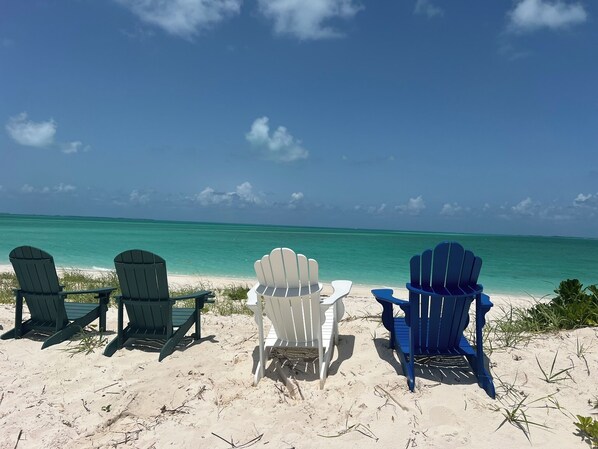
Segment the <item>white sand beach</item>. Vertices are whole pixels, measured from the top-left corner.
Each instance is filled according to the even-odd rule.
[[[302,448],[588,448],[574,428],[575,414],[589,416],[592,410],[587,402],[598,395],[598,328],[589,328],[540,336],[515,348],[499,348],[488,354],[498,399],[492,401],[477,384],[469,369],[436,361],[418,368],[415,393],[410,393],[396,356],[388,347],[388,334],[379,319],[381,309],[366,286],[355,285],[345,303],[347,312],[340,324],[340,345],[335,351],[325,387],[320,391],[317,375],[303,366],[282,369],[296,387],[292,391],[286,386],[271,360],[264,379],[254,388],[252,381],[257,359],[257,327],[252,316],[217,316],[209,313],[202,316],[202,341],[194,343],[190,338],[161,363],[155,348],[122,349],[109,359],[98,350],[90,354],[66,352],[77,344],[77,339],[40,350],[43,337],[33,335],[17,340],[0,340],[0,448],[229,448],[233,447]],[[189,284],[200,281],[216,287],[254,280],[171,276],[171,284]],[[498,296],[488,292],[495,305],[490,320],[508,303],[526,304],[529,298]],[[0,333],[14,325],[14,305],[0,305]],[[529,420],[529,434],[503,419],[522,401],[517,417]],[[553,373],[571,367],[557,382],[546,382],[539,365],[548,372],[558,351]],[[108,339],[113,338],[116,322],[116,308],[108,310]]]

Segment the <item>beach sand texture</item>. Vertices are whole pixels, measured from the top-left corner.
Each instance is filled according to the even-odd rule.
[[[277,369],[275,360],[270,360],[265,376],[255,388],[251,384],[257,359],[257,328],[253,317],[202,315],[202,341],[194,344],[189,336],[174,353],[159,364],[156,346],[134,349],[124,348],[108,359],[98,350],[90,354],[66,352],[77,344],[76,339],[40,351],[42,336],[34,336],[0,342],[0,448],[85,448],[116,447],[151,448],[228,448],[235,447],[300,448],[514,448],[525,447],[564,448],[589,447],[576,433],[574,414],[589,416],[592,410],[587,401],[598,396],[598,328],[589,328],[540,336],[515,348],[496,349],[489,356],[498,399],[492,401],[478,385],[470,371],[459,364],[437,362],[418,368],[415,393],[410,393],[397,358],[388,347],[388,334],[379,319],[381,309],[366,286],[354,286],[345,303],[347,311],[339,326],[340,344],[335,351],[324,390],[320,390],[317,373],[303,365]],[[187,276],[170,276],[170,283],[188,284],[201,280],[215,287],[241,281],[237,279],[197,279]],[[529,433],[504,420],[506,412],[514,410],[519,402],[523,401],[516,417],[530,421]],[[0,314],[2,333],[14,326],[14,305],[1,305]],[[495,305],[489,319],[498,314],[501,305],[530,302],[527,298],[498,297],[489,292]],[[558,351],[554,372],[571,367],[559,382],[546,382],[539,365],[548,372]],[[110,308],[108,315],[109,339],[113,338],[116,322],[116,308]],[[283,381],[280,373],[290,378],[288,386]]]

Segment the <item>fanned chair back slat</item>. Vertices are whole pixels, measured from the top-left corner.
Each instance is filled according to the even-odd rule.
[[[253,265],[259,282],[258,293],[264,297],[264,309],[266,314],[270,319],[280,339],[291,342],[309,342],[318,338],[318,332],[324,319],[320,314],[320,288],[317,278],[317,262],[312,259],[307,259],[303,254],[296,254],[289,248],[276,248]]]
[[[22,292],[30,312],[32,320],[56,324],[57,317],[62,317],[62,321],[59,325],[66,324],[66,313],[63,301],[58,294],[61,290],[53,258],[50,254],[40,249],[29,246],[22,246],[14,249],[10,252],[9,257]]]
[[[455,242],[445,242],[438,245],[433,251],[427,250],[421,255],[414,256],[411,260],[411,285],[422,290],[442,295],[433,299],[428,295],[410,292],[409,298],[412,305],[410,309],[411,316],[407,322],[411,326],[413,346],[416,352],[428,350],[432,352],[447,352],[458,345],[463,331],[469,322],[469,307],[475,296],[457,298],[453,295],[462,295],[474,292],[481,267],[481,259],[469,251],[465,251],[461,245]]]
[[[164,330],[172,319],[172,303],[169,298],[166,264],[164,259],[159,256],[148,251],[140,250],[128,250],[116,256],[114,260],[117,274],[131,328],[136,328]],[[149,303],[153,303],[152,307],[148,307]]]

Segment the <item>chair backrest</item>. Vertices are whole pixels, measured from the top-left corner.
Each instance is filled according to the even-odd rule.
[[[32,320],[55,323],[58,316],[62,317],[63,321],[67,320],[63,300],[58,294],[61,290],[53,258],[50,254],[40,249],[29,246],[20,246],[10,251],[9,258],[14,270],[21,290],[30,312]]]
[[[482,263],[482,260],[470,251],[465,251],[461,245],[455,242],[442,242],[433,250],[427,250],[411,259],[410,265],[411,277],[410,286],[443,296],[434,298],[411,291],[409,295],[410,307],[410,316],[407,324],[411,327],[412,342],[415,348],[435,350],[448,350],[458,346],[462,334],[469,321],[469,308],[476,293],[482,289],[477,283]]]
[[[257,291],[258,295],[263,296],[265,313],[272,323],[280,339],[291,342],[310,342],[317,339],[325,318],[320,307],[320,298],[321,286],[318,282],[318,265],[316,261],[301,254],[297,254],[289,248],[274,248],[270,254],[255,262],[254,266],[259,285]]]
[[[140,250],[128,250],[117,255],[114,260],[117,276],[130,323],[134,328],[153,329],[163,329],[172,324],[172,306],[169,295],[166,264],[163,258],[148,251]]]

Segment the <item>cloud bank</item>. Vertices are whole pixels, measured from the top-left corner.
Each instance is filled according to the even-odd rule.
[[[231,205],[235,204],[242,205],[249,205],[247,204],[259,205],[263,203],[262,197],[253,192],[253,187],[250,183],[246,181],[236,187],[235,191],[231,192],[219,192],[211,187],[207,187],[201,192],[195,196],[195,200],[203,206],[222,205]]]

